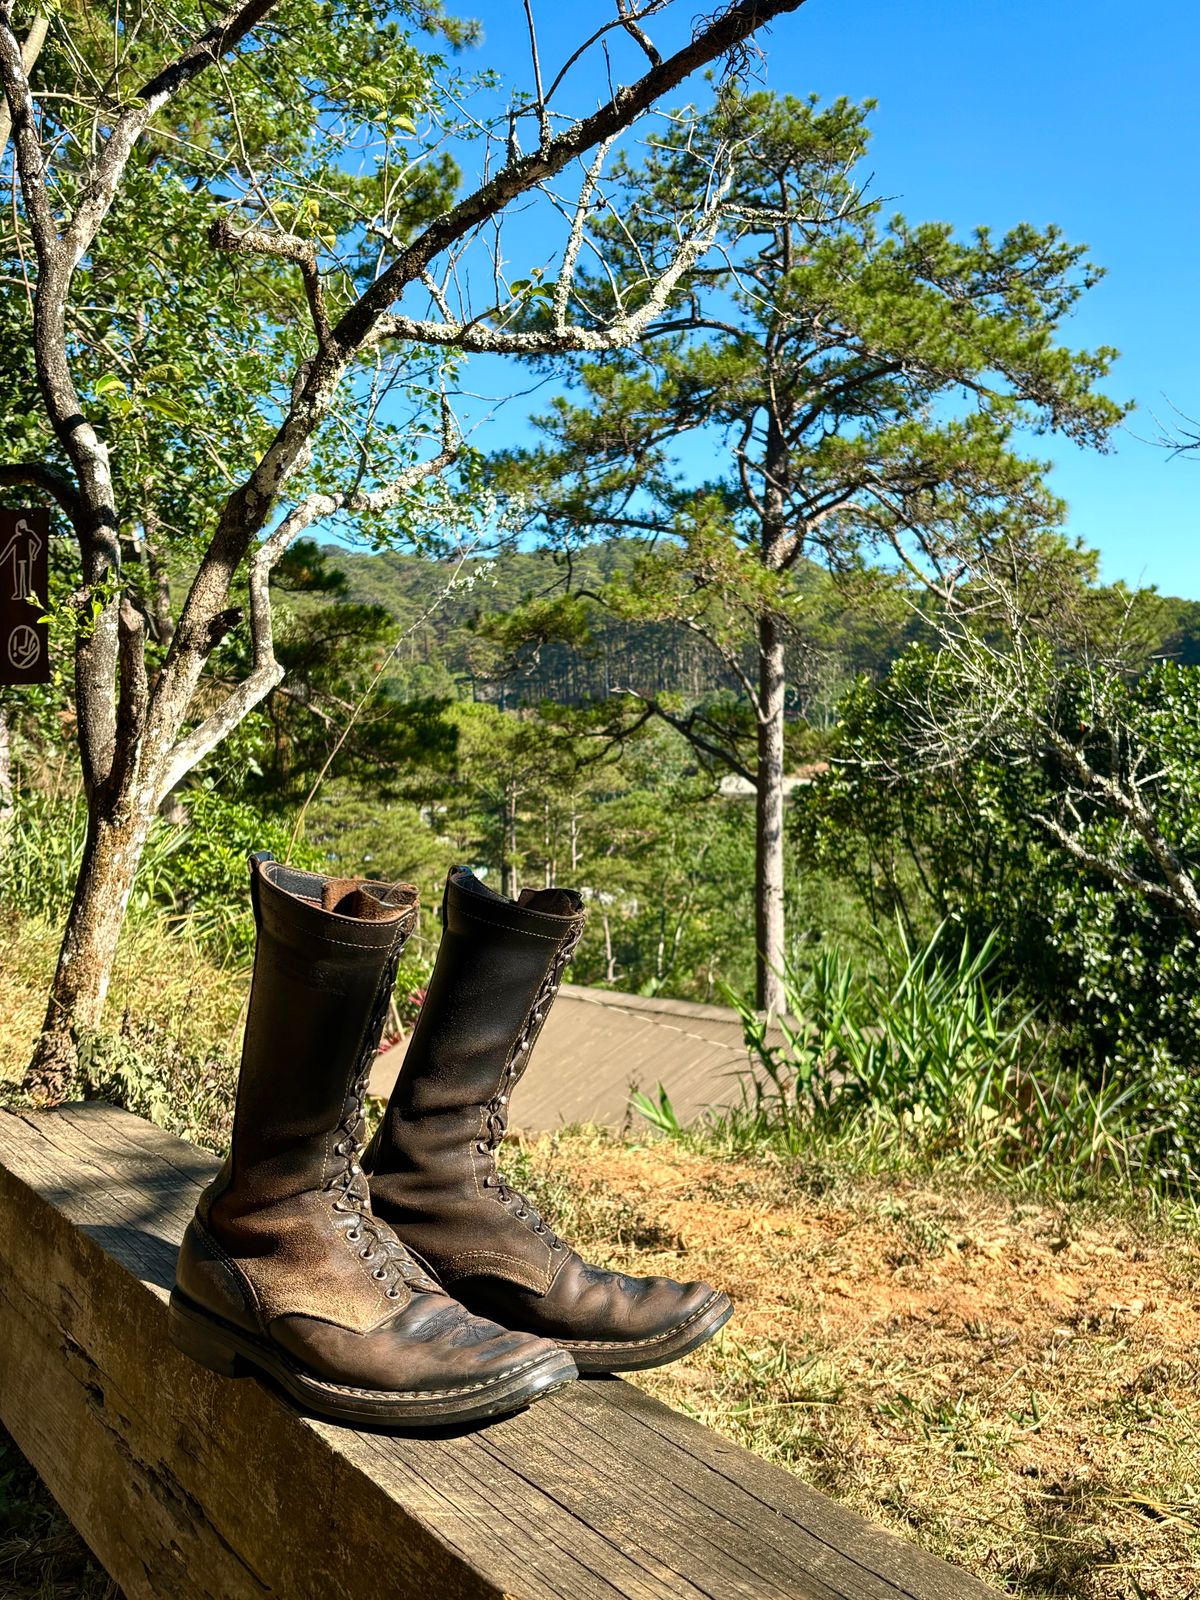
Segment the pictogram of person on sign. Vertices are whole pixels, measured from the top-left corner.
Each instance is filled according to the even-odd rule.
[[[16,601],[33,599],[32,573],[42,548],[42,541],[34,528],[23,519],[16,523],[15,528],[0,553],[0,572],[10,565],[12,570],[12,586],[9,592],[10,599]]]

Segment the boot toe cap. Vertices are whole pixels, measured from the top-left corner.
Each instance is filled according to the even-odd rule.
[[[290,1315],[276,1318],[270,1325],[270,1337],[286,1356],[309,1373],[328,1382],[384,1392],[422,1393],[474,1388],[563,1361],[561,1348],[548,1339],[509,1330],[484,1318],[477,1317],[444,1294],[418,1293],[388,1321],[364,1333],[304,1316]]]

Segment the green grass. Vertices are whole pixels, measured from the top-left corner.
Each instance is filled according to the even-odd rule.
[[[744,1080],[743,1105],[722,1117],[710,1133],[735,1151],[774,1147],[805,1158],[819,1148],[874,1172],[956,1170],[1012,1189],[1069,1196],[1095,1191],[1195,1209],[1199,1197],[1162,1176],[1152,1155],[1154,1121],[1137,1085],[1092,1084],[1056,1060],[1054,1038],[989,980],[993,939],[974,951],[963,936],[956,945],[943,926],[923,948],[912,947],[900,929],[879,970],[864,969],[840,949],[824,951],[805,973],[785,973],[785,1014],[777,1022],[782,1044],[748,1004],[738,1003],[756,1074]],[[677,1138],[681,1131],[662,1086],[655,1102],[641,1096],[636,1108],[657,1131]]]

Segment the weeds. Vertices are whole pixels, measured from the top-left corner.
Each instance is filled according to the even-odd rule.
[[[965,936],[958,948],[947,948],[945,925],[921,948],[914,948],[900,928],[880,972],[864,972],[841,950],[824,951],[805,974],[785,973],[786,1014],[775,1023],[784,1040],[779,1044],[764,1019],[735,995],[754,1069],[744,1076],[742,1104],[716,1118],[709,1132],[737,1151],[768,1145],[800,1158],[821,1151],[851,1154],[856,1165],[882,1171],[946,1166],[1066,1194],[1102,1180],[1133,1192],[1155,1184],[1143,1158],[1149,1142],[1135,1085],[1091,1087],[1077,1075],[1049,1065],[1036,1017],[988,985],[994,939],[973,952]],[[655,1103],[641,1096],[634,1106],[659,1133],[685,1137],[662,1085]]]

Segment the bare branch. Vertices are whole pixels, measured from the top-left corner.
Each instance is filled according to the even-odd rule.
[[[22,193],[39,256],[52,248],[58,238],[45,184],[45,162],[37,130],[32,94],[24,61],[24,52],[13,31],[10,11],[7,4],[0,4],[0,81],[3,85],[10,126],[15,134],[17,164],[21,180]]]
[[[1093,872],[1133,891],[1141,897],[1182,918],[1195,930],[1200,931],[1200,903],[1194,907],[1181,901],[1171,890],[1136,873],[1122,863],[1089,850],[1077,835],[1050,816],[1033,812],[1032,819],[1042,827],[1074,858]]]
[[[447,401],[443,397],[443,447],[437,456],[414,464],[380,490],[311,495],[294,507],[251,555],[248,576],[253,663],[250,675],[234,688],[218,708],[176,744],[159,785],[158,803],[254,709],[283,680],[284,670],[274,656],[272,614],[269,587],[270,573],[284,552],[310,525],[342,510],[379,513],[394,506],[421,481],[448,468],[461,450]]]
[[[1200,892],[1188,871],[1162,834],[1138,786],[1131,787],[1094,769],[1083,752],[1044,718],[1038,719],[1047,742],[1085,790],[1103,801],[1114,815],[1126,821],[1141,839],[1166,879],[1167,889],[1162,891],[1178,913],[1186,918],[1191,926],[1200,929]],[[1110,863],[1110,875],[1117,876],[1118,864]]]
[[[225,216],[212,223],[209,232],[209,243],[214,247],[228,252],[277,258],[292,262],[300,269],[319,347],[324,348],[331,342],[331,330],[325,305],[323,285],[319,269],[315,244],[311,240],[289,233],[259,229],[236,230]]]
[[[376,323],[371,338],[397,338],[435,346],[450,346],[471,353],[499,353],[532,356],[575,350],[593,353],[622,348],[636,341],[662,311],[681,279],[712,244],[721,221],[720,201],[727,189],[728,176],[716,191],[706,211],[704,224],[682,243],[640,307],[618,316],[608,326],[596,328],[569,325],[564,321],[567,295],[562,292],[562,279],[556,292],[554,325],[547,329],[515,330],[490,326],[481,320],[441,322],[409,318],[398,314],[381,316]]]
[[[739,0],[698,30],[690,42],[630,86],[619,87],[603,106],[553,139],[547,147],[508,165],[422,232],[343,315],[333,333],[343,350],[355,350],[371,337],[376,325],[407,284],[418,278],[430,261],[506,207],[510,201],[563,170],[574,159],[622,131],[693,72],[713,60],[735,51],[753,32],[776,17],[799,9],[806,0]]]
[[[48,463],[25,462],[10,464],[0,464],[0,487],[15,487],[25,485],[36,487],[53,497],[78,532],[83,522],[83,506],[74,484],[68,473]]]
[[[628,0],[617,0],[617,9],[624,29],[635,41],[646,55],[653,68],[661,65],[662,57],[633,16]]]
[[[544,151],[549,147],[552,137],[546,100],[544,94],[536,33],[531,0],[524,0],[524,9],[529,36],[532,67],[535,87],[534,108],[537,116],[539,129],[539,148]]]
[[[231,9],[137,92],[138,103],[121,113],[84,183],[76,208],[62,239],[72,268],[77,264],[91,244],[110,207],[128,159],[142,133],[158,111],[199,74],[235,48],[274,7],[278,0],[247,0]]]
[[[553,307],[553,320],[556,328],[565,327],[570,300],[570,295],[591,203],[613,140],[608,138],[598,145],[593,162],[587,170],[577,199],[567,243],[564,249],[559,279],[555,291]]]
[[[21,67],[24,77],[28,80],[47,36],[49,24],[46,15],[38,14],[34,18],[21,49]],[[4,155],[12,129],[12,119],[6,96],[0,94],[0,160]]]
[[[702,725],[699,713],[695,710],[684,716],[671,712],[654,697],[627,686],[613,685],[611,693],[615,695],[625,695],[639,702],[646,707],[648,713],[657,717],[679,732],[692,746],[708,755],[757,788],[756,773],[726,747],[717,743],[699,730]]]

